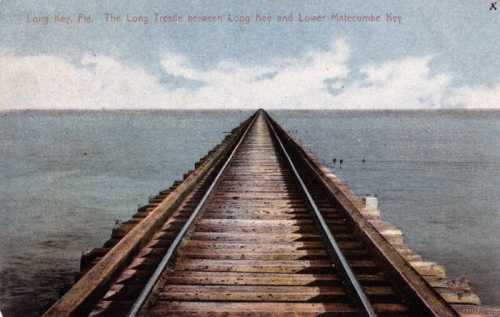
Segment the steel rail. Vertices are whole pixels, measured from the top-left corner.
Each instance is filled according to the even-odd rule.
[[[347,261],[330,230],[326,222],[309,191],[282,142],[275,130],[273,125],[269,120],[266,113],[265,117],[267,123],[280,147],[280,148],[287,160],[290,167],[298,181],[303,192],[304,192],[317,220],[318,221],[330,247],[334,251],[335,255],[332,259],[345,277],[349,287],[354,291],[356,298],[360,305],[365,316],[373,317],[377,316],[374,309],[363,290],[363,289],[350,267]]]
[[[138,313],[147,299],[156,284],[160,278],[163,272],[173,257],[179,245],[182,241],[185,235],[205,205],[212,192],[218,183],[226,168],[235,154],[239,147],[254,124],[259,113],[257,113],[241,136],[238,142],[231,152],[224,164],[219,171],[197,206],[181,229],[176,237],[166,252],[158,266],[155,270],[131,308],[127,315],[129,317],[135,317]]]

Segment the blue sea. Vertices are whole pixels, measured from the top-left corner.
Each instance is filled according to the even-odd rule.
[[[252,113],[246,111],[15,111],[0,113],[0,310],[7,316],[35,316],[40,314],[74,278],[79,269],[79,259],[82,251],[100,246],[109,236],[116,220],[126,220],[155,193],[168,187],[224,137],[226,133]],[[500,305],[500,185],[500,111],[450,111],[270,111],[271,115],[283,126],[303,141],[320,160],[332,168],[332,158],[343,159],[342,169],[337,166],[333,171],[359,195],[374,194],[378,196],[383,219],[396,225],[404,231],[408,245],[427,259],[445,265],[449,277],[467,277],[485,304]]]

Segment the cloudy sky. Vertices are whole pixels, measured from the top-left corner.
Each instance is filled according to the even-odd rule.
[[[490,9],[490,0],[408,1],[276,1],[137,1],[115,0],[87,1],[63,0],[0,0],[0,110],[30,109],[233,108],[423,109],[450,108],[500,108],[500,2],[497,11]],[[355,16],[380,15],[379,22],[340,22],[330,17],[345,15]],[[216,22],[187,22],[188,16],[220,16],[224,19]],[[154,22],[156,13],[162,16],[176,14],[184,18],[181,22]],[[303,22],[298,20],[299,14],[303,16],[325,15],[321,21]],[[271,22],[255,22],[256,14],[273,17]],[[53,21],[56,15],[72,17],[71,23]],[[148,23],[126,21],[138,16],[148,16]],[[106,13],[121,17],[119,22],[105,21]],[[249,22],[230,21],[229,14],[232,20],[240,16],[249,17]],[[278,22],[278,15],[295,18],[289,22]],[[386,14],[401,17],[387,21]],[[91,21],[85,20],[82,16],[90,16]]]

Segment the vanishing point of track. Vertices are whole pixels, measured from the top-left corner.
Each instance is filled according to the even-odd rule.
[[[374,238],[366,235],[366,229],[360,227],[302,157],[301,152],[289,144],[281,128],[263,111],[258,111],[244,126],[227,155],[199,180],[166,220],[149,234],[151,238],[133,248],[135,252],[109,278],[104,291],[87,303],[78,303],[84,307],[71,314],[99,316],[368,316],[457,316],[452,309],[417,279],[401,265],[391,251]]]

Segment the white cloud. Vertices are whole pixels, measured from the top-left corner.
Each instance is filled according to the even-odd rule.
[[[211,70],[196,70],[189,66],[182,57],[174,56],[166,56],[162,62],[166,72],[172,75],[203,82],[203,86],[196,91],[185,95],[183,101],[189,101],[188,105],[198,108],[209,107],[300,107],[305,108],[325,102],[325,98],[331,98],[324,81],[325,79],[338,80],[345,79],[349,72],[346,65],[349,55],[349,50],[345,40],[339,40],[327,51],[311,52],[299,58],[274,61],[268,65],[253,67],[245,66],[235,62],[223,62]]]
[[[6,53],[0,53],[0,110],[27,108],[34,109],[77,109],[188,108],[277,108],[388,109],[425,109],[445,107],[482,108],[500,108],[500,83],[491,87],[486,86],[450,88],[451,77],[442,73],[433,73],[431,67],[432,56],[407,57],[378,64],[363,65],[357,75],[352,78],[354,72],[349,66],[350,49],[345,39],[338,39],[325,50],[312,51],[297,58],[277,59],[261,66],[248,66],[232,61],[223,61],[211,69],[199,69],[191,65],[183,55],[167,55],[161,61],[162,69],[170,75],[200,82],[198,87],[168,88],[160,83],[159,79],[138,66],[126,65],[110,57],[86,55],[75,65],[57,56],[29,56],[21,57]]]
[[[448,98],[445,102],[447,104],[463,108],[469,108],[467,109],[478,108],[487,109],[500,108],[500,82],[495,85],[490,87],[484,86],[468,87],[464,87],[456,89]]]
[[[412,57],[408,57],[395,61],[386,62],[380,65],[369,65],[362,67],[360,71],[363,76],[363,78],[346,87],[336,96],[334,104],[344,108],[369,109],[418,109],[423,108],[430,109],[443,107],[443,98],[448,93],[450,78],[444,74],[431,75],[431,70],[429,65],[432,59],[429,55],[421,58]]]
[[[38,56],[18,57],[11,55],[5,55],[0,57],[1,70],[0,75],[0,109],[28,108],[33,109],[73,109],[126,108],[147,107],[155,105],[161,107],[163,100],[159,98],[165,93],[163,88],[156,79],[141,69],[124,65],[108,57],[87,55],[81,59],[80,64],[76,66],[59,57],[51,56]]]

